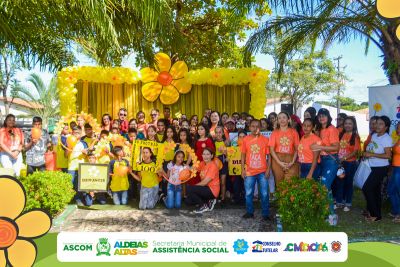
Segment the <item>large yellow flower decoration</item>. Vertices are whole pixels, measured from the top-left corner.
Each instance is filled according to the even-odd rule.
[[[0,177],[0,267],[6,266],[7,262],[11,266],[32,266],[36,259],[37,252],[35,243],[31,239],[40,237],[48,232],[51,226],[51,219],[48,214],[40,210],[32,210],[27,212],[23,212],[26,202],[25,192],[20,182],[11,177]]]
[[[395,19],[400,17],[400,1],[396,0],[377,0],[376,3],[376,8],[380,15],[388,19]],[[398,25],[396,31],[396,35],[399,40],[400,38],[400,25]]]
[[[166,105],[174,104],[179,98],[179,93],[185,94],[191,91],[191,83],[187,80],[188,67],[184,61],[176,61],[173,65],[169,56],[164,53],[157,53],[155,56],[155,69],[147,67],[141,70],[141,79],[144,84],[142,88],[142,94],[145,99],[150,102],[154,102],[159,96],[161,102]]]

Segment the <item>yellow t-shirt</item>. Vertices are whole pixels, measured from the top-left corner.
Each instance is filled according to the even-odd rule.
[[[86,142],[86,143],[88,146],[89,147],[95,143],[92,142],[96,139],[94,138],[96,137],[90,138],[86,136],[85,135],[83,139],[82,137],[82,141]]]
[[[83,142],[79,141],[74,147],[69,155],[68,162],[68,170],[73,170],[77,171],[79,168],[79,163],[84,163],[86,159],[87,158],[85,154],[81,153],[83,152],[81,151],[85,149]]]
[[[157,132],[158,141],[161,142],[163,138],[164,135],[162,134],[158,134]]]
[[[225,143],[222,141],[215,141],[216,153],[217,158],[219,156],[224,154],[220,151],[220,148],[226,148]]]
[[[129,189],[129,185],[128,176],[127,174],[123,176],[119,176],[114,173],[113,177],[112,175],[111,177],[111,181],[110,188],[113,192],[124,191],[128,190]],[[119,166],[129,166],[129,164],[124,160],[119,161],[115,160],[114,160],[109,163],[113,166],[109,166],[114,170]]]
[[[58,142],[56,148],[56,166],[59,170],[60,169],[68,168],[68,157],[65,156],[65,151],[63,148],[61,141],[61,137],[62,136],[58,137]]]
[[[139,168],[141,169],[145,169],[140,172],[141,176],[141,182],[142,186],[147,188],[151,188],[159,184],[158,176],[156,173],[148,171],[144,171],[146,170],[155,169],[156,165],[154,162],[150,162],[152,163],[141,163]]]

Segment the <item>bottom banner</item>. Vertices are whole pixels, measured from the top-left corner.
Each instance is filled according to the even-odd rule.
[[[343,262],[347,260],[348,254],[348,238],[346,233],[323,233],[319,232],[305,233],[248,232],[60,232],[57,238],[57,259],[62,262]]]

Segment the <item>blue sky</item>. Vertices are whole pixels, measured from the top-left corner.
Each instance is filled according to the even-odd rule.
[[[367,86],[375,85],[375,86],[388,84],[388,82],[381,67],[382,61],[380,50],[371,44],[368,55],[364,55],[364,43],[358,40],[354,40],[347,44],[335,44],[330,47],[328,51],[328,58],[334,58],[340,55],[344,56],[341,62],[341,66],[347,66],[345,70],[346,74],[350,79],[351,81],[346,82],[344,95],[355,99],[357,103],[368,101],[368,91]],[[40,72],[39,67],[35,67],[32,71],[22,70],[17,73],[16,78],[29,87],[30,85],[25,81],[31,72],[39,73],[46,83],[48,83],[54,74],[47,72]],[[272,70],[274,66],[274,62],[271,56],[260,54],[255,55],[256,65],[262,68]],[[82,55],[78,55],[79,65],[94,65],[93,61]],[[135,68],[134,59],[132,55],[124,60],[122,66],[136,69]],[[314,100],[330,100],[331,96],[323,95],[317,95]]]

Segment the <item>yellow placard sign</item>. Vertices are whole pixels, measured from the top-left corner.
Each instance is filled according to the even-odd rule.
[[[228,147],[227,149],[228,165],[229,171],[229,175],[241,175],[241,154],[240,147]]]
[[[160,148],[160,144],[154,141],[136,140],[135,140],[133,144],[132,153],[133,157],[132,158],[132,169],[136,171],[143,171],[141,165],[143,159],[142,158],[142,154],[143,148],[147,147],[151,149],[154,156],[156,157]],[[154,168],[151,169],[153,170],[147,170],[153,172],[154,172],[158,171]],[[153,159],[156,160],[156,158]]]
[[[93,191],[102,192],[102,191],[106,192],[107,190],[109,175],[109,168],[108,164],[99,164],[83,163],[79,163],[78,180],[78,191],[86,191],[84,192]]]

